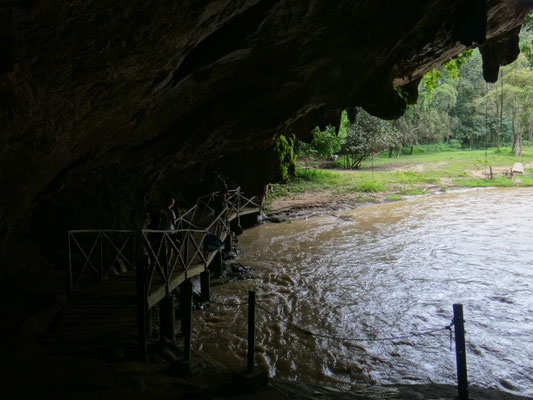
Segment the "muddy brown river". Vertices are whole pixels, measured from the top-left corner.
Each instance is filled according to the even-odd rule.
[[[533,188],[473,190],[413,198],[406,201],[375,205],[336,215],[276,224],[268,223],[250,229],[240,236],[239,248],[246,250],[235,261],[252,267],[256,279],[235,282],[212,289],[212,300],[229,304],[245,302],[249,290],[257,291],[257,303],[274,315],[257,308],[257,338],[256,363],[274,376],[318,384],[347,387],[360,383],[394,384],[405,383],[455,383],[455,352],[450,349],[450,334],[445,330],[396,340],[370,341],[365,340],[411,335],[443,327],[451,321],[454,302],[464,305],[469,382],[474,385],[497,389],[533,397]],[[211,305],[207,310],[194,312],[193,347],[233,368],[240,369],[246,367],[247,306]],[[295,325],[323,336],[312,336],[296,329]]]

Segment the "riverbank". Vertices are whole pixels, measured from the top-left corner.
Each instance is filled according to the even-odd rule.
[[[289,219],[324,215],[352,209],[371,204],[403,200],[409,196],[441,193],[464,188],[495,187],[533,186],[533,152],[525,151],[523,158],[517,158],[505,151],[487,153],[479,151],[461,151],[424,154],[390,159],[376,156],[363,164],[363,168],[359,170],[340,169],[339,163],[305,159],[298,162],[295,175],[286,183],[271,185],[266,202],[266,211],[271,221],[280,222]],[[521,165],[523,172],[516,171]]]

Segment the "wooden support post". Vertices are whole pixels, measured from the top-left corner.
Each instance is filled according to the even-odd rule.
[[[147,352],[147,300],[146,283],[145,262],[142,231],[136,232],[135,241],[135,254],[136,284],[136,300],[137,318],[138,340],[140,357],[141,361],[146,362],[148,357]]]
[[[186,361],[190,360],[191,356],[191,345],[192,323],[192,283],[189,278],[180,285],[181,312],[182,324],[181,328],[184,336],[184,360]]]
[[[254,362],[255,340],[255,311],[256,295],[255,291],[249,291],[248,306],[248,343],[247,364],[247,368],[248,372],[252,372],[254,368]]]
[[[466,358],[465,335],[464,329],[463,308],[462,304],[454,304],[453,307],[454,317],[455,341],[458,385],[458,400],[468,400],[468,392],[467,371]]]
[[[222,277],[223,267],[222,253],[219,249],[216,253],[211,265],[212,265],[212,270],[214,274],[215,277]]]
[[[200,281],[201,291],[200,300],[204,302],[209,302],[210,300],[210,273],[208,269],[206,267],[205,271],[200,274]]]
[[[226,238],[224,242],[225,247],[224,248],[225,251],[232,251],[232,238],[230,230],[229,232],[228,230]]]
[[[490,178],[492,181],[493,177],[493,173],[491,165],[489,168],[490,168]]]
[[[173,343],[175,343],[175,312],[174,297],[171,293],[161,300],[160,305],[160,320],[161,336],[169,340]]]

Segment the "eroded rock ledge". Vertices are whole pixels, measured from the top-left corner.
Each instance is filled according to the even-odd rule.
[[[0,10],[0,142],[0,182],[2,189],[0,204],[0,248],[2,275],[20,270],[32,263],[33,246],[60,249],[65,229],[84,227],[135,227],[144,221],[146,206],[165,190],[188,197],[209,189],[204,170],[211,165],[245,185],[245,190],[255,190],[273,177],[263,150],[276,132],[292,131],[304,139],[314,126],[337,122],[340,110],[361,106],[373,114],[388,118],[399,117],[406,107],[393,88],[404,85],[410,99],[416,99],[416,82],[424,73],[467,48],[481,45],[486,80],[495,80],[499,66],[513,61],[518,54],[517,37],[520,24],[533,4],[532,0],[363,1],[277,0],[160,1],[156,3],[136,0],[93,1],[3,0]]]

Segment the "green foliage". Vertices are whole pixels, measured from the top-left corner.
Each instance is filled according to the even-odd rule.
[[[423,79],[421,83],[428,98],[431,99],[432,97],[431,93],[433,89],[437,86],[442,76],[442,72],[436,69],[433,69],[425,74]]]
[[[523,24],[523,29],[531,33],[533,33],[533,10],[529,12],[529,13],[526,17]]]
[[[294,165],[296,158],[294,151],[294,142],[292,137],[285,137],[284,135],[280,135],[275,137],[273,143],[273,150],[279,162],[279,171],[281,180],[286,181],[291,173],[294,169]]]
[[[522,26],[520,41],[520,49],[529,63],[529,67],[533,69],[533,11],[530,11],[525,20]]]
[[[356,183],[353,190],[357,192],[372,193],[381,192],[386,190],[386,186],[381,183],[373,179],[366,179]]]
[[[473,54],[473,50],[468,49],[460,53],[457,57],[446,62],[443,67],[434,69],[425,74],[421,84],[428,98],[432,99],[432,91],[440,84],[443,77],[443,70],[446,70],[449,81],[453,81],[459,77],[459,71],[462,67]]]
[[[295,151],[298,156],[311,157],[317,157],[327,159],[340,151],[346,135],[346,127],[349,123],[346,111],[344,111],[341,116],[341,121],[338,135],[335,130],[334,126],[328,125],[324,131],[321,131],[319,127],[315,127],[312,132],[313,134],[313,139],[311,143],[306,143],[300,140],[296,139],[295,144]]]
[[[494,179],[486,179],[464,178],[459,178],[453,180],[454,185],[464,187],[509,187],[514,186],[514,182],[510,179],[505,177],[494,177]]]
[[[318,156],[322,158],[328,158],[341,150],[342,139],[338,137],[333,126],[328,126],[325,131],[320,131],[318,127],[313,130],[314,138],[312,143],[312,147],[315,151]]]
[[[520,186],[524,187],[528,187],[533,186],[533,176],[528,176],[530,177],[524,177],[521,179]]]
[[[462,67],[473,54],[473,49],[467,49],[462,52],[455,58],[445,63],[444,65],[448,73],[448,77],[451,82],[459,77],[459,71]]]
[[[387,201],[398,201],[403,200],[403,197],[401,195],[397,194],[389,194],[391,195],[387,195],[386,198]]]
[[[485,150],[459,150],[440,152],[419,153],[409,157],[403,157],[399,159],[375,158],[373,162],[379,169],[373,172],[369,169],[349,172],[330,170],[298,169],[286,184],[276,184],[270,194],[270,198],[292,195],[305,192],[322,191],[329,191],[335,194],[346,195],[356,202],[368,202],[391,195],[390,200],[399,199],[405,195],[420,195],[437,187],[444,191],[451,184],[462,187],[512,186],[516,185],[529,186],[533,185],[533,177],[526,175],[533,175],[533,168],[525,169],[525,176],[515,177],[514,181],[505,177],[497,176],[493,179],[477,179],[470,175],[469,170],[484,171],[488,173],[489,167],[503,167],[507,170],[517,159],[508,153],[508,148],[502,148],[503,152],[495,153],[492,148],[485,154]],[[526,165],[533,162],[533,147],[524,148],[523,163]],[[369,163],[365,162],[361,167],[370,168]],[[416,170],[408,170],[416,165]],[[369,193],[378,193],[370,197]]]
[[[358,195],[355,200],[355,202],[360,203],[375,203],[379,200],[374,197],[361,195]]]
[[[423,191],[421,189],[417,188],[406,188],[401,190],[401,194],[404,195],[419,195],[423,194]]]
[[[361,109],[358,112],[356,122],[347,127],[345,142],[343,146],[344,153],[350,155],[350,167],[356,169],[360,167],[361,163],[373,153],[377,153],[398,144],[398,134],[390,122],[372,116]]]
[[[533,186],[533,168],[525,168],[524,173],[530,176],[525,176],[521,178],[520,186],[525,187]]]

